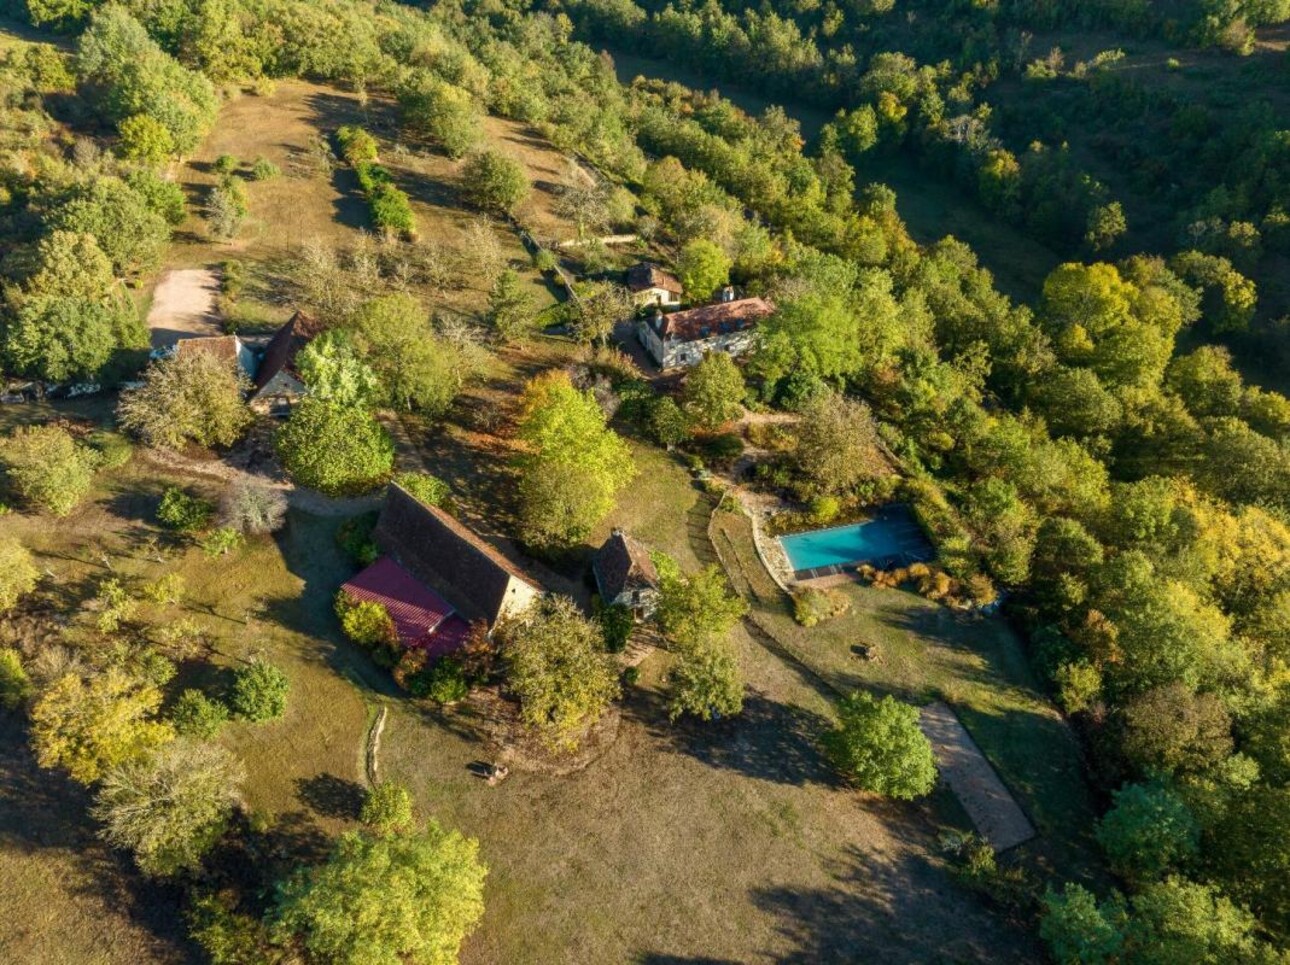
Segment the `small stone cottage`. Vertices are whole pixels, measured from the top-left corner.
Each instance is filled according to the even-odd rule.
[[[639,308],[651,306],[671,307],[680,305],[683,288],[681,282],[674,276],[653,263],[643,262],[630,267],[626,273],[626,285],[630,292],[633,303]]]
[[[656,608],[659,590],[659,578],[647,548],[642,543],[616,528],[592,559],[592,570],[601,599],[607,605],[620,605],[628,607],[641,619],[649,617]]]
[[[254,382],[254,388],[248,400],[252,408],[259,412],[285,416],[307,390],[295,367],[297,356],[310,341],[322,333],[324,328],[318,320],[297,310],[288,321],[275,333],[266,346]]]

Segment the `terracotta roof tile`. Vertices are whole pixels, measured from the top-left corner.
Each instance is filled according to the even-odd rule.
[[[649,322],[662,338],[683,341],[692,341],[751,327],[774,312],[774,306],[763,298],[755,297],[719,303],[657,316]]]

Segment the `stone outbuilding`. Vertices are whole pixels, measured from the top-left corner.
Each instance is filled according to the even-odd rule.
[[[296,368],[296,359],[305,346],[324,331],[324,327],[317,319],[297,310],[292,316],[272,337],[265,347],[254,381],[254,388],[248,401],[255,411],[277,415],[284,415],[308,391]]]
[[[644,544],[616,528],[593,557],[592,570],[601,599],[607,605],[620,605],[628,607],[641,619],[651,616],[657,605],[659,590],[659,577],[648,550]]]
[[[633,303],[639,308],[652,306],[673,307],[680,305],[683,289],[681,282],[673,275],[653,263],[641,262],[629,268],[626,272],[626,285],[630,292]]]

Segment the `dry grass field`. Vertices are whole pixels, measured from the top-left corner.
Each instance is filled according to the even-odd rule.
[[[177,233],[166,267],[208,267],[229,258],[242,262],[248,275],[247,292],[238,305],[238,322],[251,326],[281,323],[295,307],[291,265],[305,243],[345,249],[371,230],[369,213],[353,172],[341,164],[329,170],[317,163],[314,145],[348,123],[369,128],[383,143],[382,161],[411,200],[421,240],[442,247],[460,263],[459,285],[441,293],[419,292],[432,309],[476,313],[486,306],[487,290],[472,277],[468,232],[481,219],[493,232],[507,261],[527,279],[537,309],[555,302],[554,293],[535,270],[514,229],[495,219],[486,219],[463,203],[458,186],[460,164],[438,154],[408,149],[399,143],[394,105],[376,98],[364,102],[356,94],[298,81],[281,81],[269,94],[236,96],[223,106],[217,126],[187,162],[174,171],[189,199],[190,216]],[[485,144],[503,151],[522,162],[535,188],[516,215],[540,237],[570,238],[575,232],[552,211],[555,193],[569,163],[559,151],[517,123],[489,117],[485,122]],[[245,180],[250,212],[237,238],[228,243],[210,239],[201,212],[208,193],[220,178],[213,165],[224,154],[240,160],[243,174],[257,158],[265,158],[282,170],[280,176],[263,181]]]

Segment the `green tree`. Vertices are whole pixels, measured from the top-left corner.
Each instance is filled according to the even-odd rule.
[[[89,494],[97,464],[97,455],[89,448],[79,443],[62,427],[53,424],[17,428],[0,446],[0,460],[9,484],[28,506],[62,517],[67,515]]]
[[[97,177],[72,189],[46,214],[45,223],[49,230],[92,235],[111,263],[113,271],[119,276],[127,277],[148,272],[159,267],[170,236],[170,226],[146,201],[125,182],[115,177]]]
[[[394,447],[388,433],[369,413],[360,409],[342,407],[323,400],[307,397],[295,406],[287,422],[279,429],[275,442],[278,454],[288,472],[297,483],[330,495],[350,495],[369,491],[380,485],[388,478],[394,463]]]
[[[579,282],[575,286],[579,299],[571,326],[574,337],[583,344],[605,343],[617,323],[632,316],[634,309],[627,291],[621,286],[605,281]]]
[[[866,404],[829,392],[816,394],[805,406],[802,419],[796,428],[797,443],[793,456],[796,467],[803,479],[802,494],[808,496],[851,493],[863,482],[888,474],[890,470],[880,449],[876,423]]]
[[[137,680],[118,668],[111,668],[86,679],[75,673],[66,673],[44,691],[31,710],[31,740],[40,767],[64,767],[73,779],[84,784],[92,784],[113,767],[141,757],[174,738],[174,732],[170,725],[155,719],[163,697],[157,687]]]
[[[1122,706],[1123,726],[1120,748],[1127,761],[1141,773],[1161,772],[1169,774],[1205,771],[1222,761],[1232,752],[1231,719],[1221,700],[1213,694],[1197,694],[1181,682],[1173,682],[1147,691],[1124,702]]]
[[[730,592],[724,572],[714,564],[690,576],[684,575],[674,560],[660,556],[656,561],[660,579],[660,591],[655,616],[663,633],[669,641],[674,660],[667,676],[670,685],[669,712],[673,720],[686,713],[705,720],[739,713],[742,709],[743,683],[736,655],[727,637],[747,609],[743,599]]]
[[[526,448],[517,460],[521,535],[532,546],[550,549],[566,548],[585,538],[613,507],[616,494],[636,474],[627,444],[607,427],[605,416],[590,393],[577,390],[564,372],[550,372],[533,379],[526,388],[518,434]]]
[[[228,241],[236,237],[249,211],[249,204],[242,181],[236,177],[226,176],[216,185],[211,188],[207,197],[204,211],[211,236],[217,240]]]
[[[1049,889],[1043,900],[1044,909],[1040,927],[1040,933],[1056,963],[1060,965],[1108,965],[1116,960],[1124,941],[1123,935],[1106,908],[1100,907],[1094,895],[1078,884],[1067,884],[1061,893]]]
[[[119,338],[131,325],[128,309],[122,304],[53,296],[26,299],[4,331],[3,351],[10,371],[54,382],[96,378],[120,344]]]
[[[682,248],[677,263],[678,277],[688,297],[697,302],[708,301],[720,289],[728,283],[731,264],[730,259],[719,245],[707,239],[694,239]]]
[[[215,119],[219,102],[212,84],[202,73],[185,69],[151,38],[145,28],[123,7],[111,3],[95,11],[88,26],[79,39],[76,63],[78,78],[92,101],[109,119],[118,123],[143,113],[153,117],[168,129],[177,153],[186,154],[198,144]]]
[[[501,652],[506,666],[508,687],[520,700],[522,720],[553,750],[575,750],[587,728],[596,722],[620,691],[615,663],[605,651],[600,626],[584,617],[570,598],[553,597],[535,603],[519,617],[506,622],[499,628]]]
[[[704,720],[735,715],[742,711],[744,683],[733,648],[727,640],[716,638],[706,638],[696,641],[680,643],[673,647],[673,663],[668,672],[669,692],[669,717],[674,721],[686,713]]]
[[[1185,803],[1177,794],[1160,784],[1130,784],[1113,794],[1114,805],[1098,824],[1096,836],[1114,870],[1129,880],[1143,882],[1159,879],[1167,871],[1195,855],[1199,846],[1199,826]]]
[[[340,406],[355,407],[366,407],[379,397],[381,389],[379,378],[361,357],[349,332],[332,328],[309,342],[299,353],[296,360],[296,369],[313,396]]]
[[[649,407],[647,419],[647,428],[650,436],[659,444],[669,448],[679,445],[690,438],[691,432],[689,420],[681,409],[671,397],[664,396],[654,400]]]
[[[513,270],[507,269],[498,276],[491,290],[489,300],[489,321],[503,341],[510,343],[521,340],[532,332],[534,327],[533,301],[531,293],[526,289],[519,275]]]
[[[908,800],[923,796],[930,792],[935,784],[937,771],[930,742],[919,728],[919,710],[888,695],[879,700],[862,691],[857,691],[841,699],[836,706],[839,726],[823,735],[822,742],[826,753],[838,771],[861,788],[885,796]]]
[[[159,215],[172,227],[184,222],[187,213],[185,192],[180,184],[162,177],[154,170],[148,167],[139,166],[127,171],[124,175],[127,184],[135,191],[148,207]]]
[[[354,319],[355,342],[380,381],[382,388],[381,399],[390,406],[435,417],[443,415],[476,369],[476,362],[461,347],[438,334],[431,326],[424,308],[413,295],[399,293],[373,299],[361,305]]]
[[[207,697],[199,690],[189,688],[183,691],[177,699],[170,715],[172,723],[178,733],[182,736],[209,741],[217,735],[229,718],[228,708],[223,702]]]
[[[281,718],[285,712],[290,683],[285,673],[273,665],[258,658],[238,668],[235,674],[230,701],[230,706],[234,714],[249,721],[258,722]]]
[[[35,589],[39,576],[34,559],[30,551],[17,540],[11,537],[0,538],[0,614],[7,613],[24,597]]]
[[[477,842],[430,822],[424,831],[397,835],[343,834],[327,861],[320,866],[300,871],[279,888],[276,918],[279,931],[297,935],[312,958],[342,965],[402,965],[409,962],[446,965],[456,961],[461,943],[476,925],[483,912],[483,885],[487,870],[479,860]]]
[[[141,870],[150,875],[167,876],[198,868],[204,855],[218,842],[240,797],[240,786],[245,777],[244,766],[225,749],[212,745],[178,741],[163,746],[146,758],[126,762],[107,772],[101,783],[92,813],[103,825],[101,836],[111,845],[131,851]]]
[[[412,795],[406,787],[391,780],[385,780],[377,784],[369,791],[361,809],[360,821],[377,834],[384,835],[409,831],[414,823]]]
[[[1110,202],[1093,208],[1089,211],[1084,241],[1092,251],[1101,251],[1111,247],[1129,228],[1120,202]]]
[[[143,386],[123,394],[118,405],[118,419],[122,427],[136,434],[149,446],[168,449],[180,449],[190,442],[203,446],[230,446],[239,439],[253,418],[242,397],[250,383],[235,364],[206,352],[188,352],[167,357],[152,363],[145,373]]]
[[[436,78],[428,78],[418,85],[410,87],[399,96],[404,126],[411,131],[435,141],[449,157],[460,158],[482,139],[482,112],[467,91]]]
[[[464,162],[461,173],[463,190],[469,202],[482,209],[510,214],[528,196],[531,186],[522,166],[516,161],[501,152],[489,149],[471,154]]]
[[[675,561],[661,555],[655,559],[659,574],[659,594],[655,616],[664,635],[674,642],[686,642],[725,637],[745,613],[748,607],[741,598],[730,591],[726,576],[719,566],[712,564],[692,575],[684,575]]]
[[[729,355],[720,351],[707,352],[704,357],[687,375],[681,392],[681,407],[699,428],[711,431],[736,418],[742,413],[742,401],[747,391],[743,375]]]
[[[1128,960],[1143,965],[1170,965],[1181,962],[1274,962],[1279,958],[1272,949],[1256,938],[1258,924],[1251,914],[1231,901],[1211,885],[1191,882],[1179,877],[1147,886],[1131,898],[1131,914],[1125,927],[1125,941],[1130,951]]]
[[[334,607],[345,635],[360,646],[372,647],[394,644],[397,640],[397,631],[387,608],[380,602],[355,598],[343,589],[336,596]]]
[[[148,113],[130,115],[118,124],[118,131],[120,136],[119,151],[124,158],[155,166],[163,165],[175,152],[174,139],[169,128]]]

